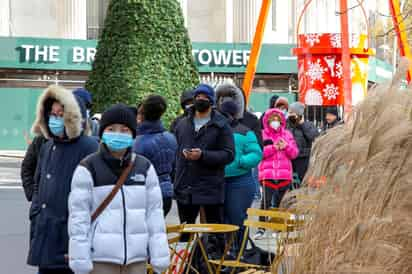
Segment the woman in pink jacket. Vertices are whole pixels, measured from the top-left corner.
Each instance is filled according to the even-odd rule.
[[[266,112],[263,118],[263,133],[262,135],[264,143],[263,158],[259,166],[259,180],[263,187],[263,197],[261,205],[261,209],[266,209],[272,206],[275,207],[279,207],[280,202],[286,192],[289,188],[293,178],[292,161],[294,159],[298,156],[299,151],[293,135],[286,128],[286,120],[282,111],[278,109],[271,109]],[[255,235],[255,239],[259,239],[263,238],[265,232],[264,229],[259,229]],[[264,216],[260,221],[265,221]]]

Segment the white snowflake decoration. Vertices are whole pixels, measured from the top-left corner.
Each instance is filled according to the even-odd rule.
[[[315,89],[308,89],[305,95],[305,103],[306,105],[315,106],[322,106],[323,104],[323,99],[320,91],[319,91]]]
[[[305,36],[306,38],[306,42],[312,47],[316,44],[320,42],[320,34],[306,34]]]
[[[339,93],[339,88],[333,84],[327,84],[325,88],[323,89],[324,95],[324,96],[328,98],[328,100],[334,100],[338,97]]]
[[[308,63],[309,67],[307,72],[304,74],[310,78],[311,84],[318,80],[322,82],[323,84],[324,80],[323,75],[327,70],[327,68],[322,67],[321,62],[320,64],[320,59],[317,59],[317,61],[313,63],[309,61]]]
[[[336,76],[341,79],[343,75],[343,69],[342,62],[338,62],[337,64],[336,62],[335,70]]]
[[[334,48],[341,48],[342,46],[341,39],[341,35],[339,34],[332,34],[330,38],[331,44]]]

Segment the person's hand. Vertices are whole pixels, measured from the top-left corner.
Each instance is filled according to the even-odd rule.
[[[280,139],[277,145],[278,145],[278,149],[280,150],[284,150],[286,148],[287,144],[285,141],[286,140]]]
[[[189,160],[190,150],[184,149],[183,150],[183,155],[185,158],[185,159]]]
[[[183,150],[183,154],[186,159],[188,160],[195,161],[199,160],[202,154],[202,153],[201,149],[197,148],[189,150]]]
[[[202,154],[202,150],[198,148],[194,148],[196,149],[192,149],[190,152],[190,157],[192,161],[196,161],[200,159]]]

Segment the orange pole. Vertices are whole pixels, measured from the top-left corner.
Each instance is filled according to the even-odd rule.
[[[351,67],[351,58],[349,44],[349,38],[348,15],[348,7],[347,0],[340,0],[340,15],[342,43],[342,59],[343,75],[344,101],[344,105],[345,117],[352,111],[352,90]]]
[[[401,15],[400,4],[398,0],[389,0],[390,9],[392,16],[394,27],[397,35],[400,52],[400,56],[407,57],[409,61],[409,69],[407,75],[407,80],[409,84],[411,82],[412,72],[412,56],[409,45],[406,32],[405,31],[405,27],[402,16]]]
[[[253,85],[254,78],[259,60],[265,28],[271,5],[272,0],[263,0],[257,25],[252,46],[250,58],[246,70],[245,77],[243,83],[243,89],[245,94],[246,104],[249,100],[250,95]]]

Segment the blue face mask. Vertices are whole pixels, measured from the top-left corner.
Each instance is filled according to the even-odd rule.
[[[283,112],[285,119],[288,119],[289,115],[288,110],[284,110]]]
[[[48,125],[51,132],[54,136],[59,136],[63,135],[64,131],[64,121],[63,117],[58,117],[54,115],[49,116],[49,120]]]
[[[114,132],[104,132],[102,138],[102,142],[105,143],[110,150],[116,152],[124,150],[132,146],[133,142],[133,137],[129,134]]]

